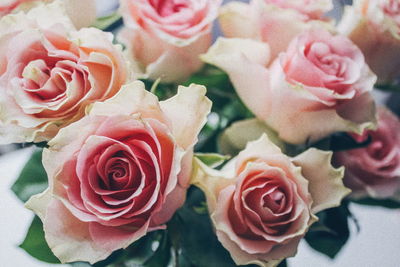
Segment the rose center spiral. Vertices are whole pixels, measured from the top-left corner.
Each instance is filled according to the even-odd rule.
[[[154,0],[150,1],[151,4],[155,9],[159,15],[164,17],[169,16],[175,13],[179,13],[182,10],[188,8],[188,2],[190,1],[184,0]]]

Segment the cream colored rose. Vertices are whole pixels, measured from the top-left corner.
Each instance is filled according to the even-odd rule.
[[[25,142],[36,142],[47,141],[53,137],[59,129],[81,118],[85,113],[86,107],[96,101],[102,101],[115,95],[130,78],[127,63],[123,56],[121,47],[112,44],[113,35],[93,28],[86,28],[76,31],[70,20],[59,7],[59,1],[50,4],[38,6],[27,13],[21,13],[8,15],[0,19],[0,143]]]
[[[346,6],[344,14],[342,19],[338,26],[338,30],[343,34],[347,35],[356,45],[358,45],[364,54],[367,62],[373,71],[377,74],[379,83],[384,83],[391,82],[400,75],[400,2],[397,0],[355,0],[352,6]]]
[[[183,81],[189,77],[192,73],[200,69],[202,65],[199,55],[207,51],[212,42],[211,30],[213,21],[217,17],[217,13],[221,0],[189,0],[185,1],[169,0],[162,1],[158,0],[121,0],[121,9],[124,19],[125,27],[118,36],[119,40],[127,47],[127,52],[137,73],[141,73],[143,78],[156,79],[160,78],[165,82],[178,82]]]
[[[275,0],[252,0],[249,4],[238,2],[231,2],[223,6],[220,11],[219,20],[224,36],[231,38],[249,38],[268,43],[271,50],[271,58],[273,59],[281,52],[285,51],[292,39],[301,32],[314,26],[329,28],[332,26],[322,17],[323,13],[331,9],[332,5],[331,1],[321,0],[312,1],[304,0],[281,1]]]
[[[294,256],[299,242],[308,230],[311,224],[317,220],[316,213],[322,210],[340,205],[341,199],[351,191],[343,186],[342,180],[344,168],[334,169],[330,164],[332,153],[311,149],[293,158],[288,157],[264,135],[258,140],[248,143],[247,147],[223,167],[221,171],[211,169],[196,159],[195,163],[193,183],[202,189],[206,195],[209,211],[218,239],[229,252],[236,264],[240,265],[251,264],[256,264],[260,266],[276,266],[285,258]]]
[[[64,10],[70,18],[76,27],[79,28],[90,26],[94,22],[96,18],[96,4],[95,0],[3,0],[0,4],[0,17],[1,17],[10,13],[15,13],[21,11],[27,11],[31,9],[44,3],[50,3],[55,1],[59,1],[59,8]]]

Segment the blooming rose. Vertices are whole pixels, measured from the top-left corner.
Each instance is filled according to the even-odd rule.
[[[193,183],[198,186],[205,192],[210,214],[219,240],[230,253],[237,265],[254,264],[261,266],[276,266],[282,259],[295,255],[299,241],[306,233],[311,224],[317,220],[316,213],[325,209],[340,205],[341,199],[351,191],[344,187],[342,181],[344,168],[334,169],[330,163],[332,153],[320,151],[312,148],[294,158],[289,158],[284,154],[264,135],[256,141],[250,142],[244,150],[224,167],[220,172],[209,168],[197,160],[194,173]]]
[[[355,0],[353,6],[347,6],[342,19],[338,26],[338,30],[342,33],[349,36],[352,41],[360,47],[366,58],[368,64],[377,75],[380,83],[390,82],[400,75],[400,2],[397,0]]]
[[[249,5],[241,2],[231,2],[222,7],[220,13],[219,20],[223,32],[226,37],[235,38],[249,38],[269,43],[272,60],[281,52],[285,51],[291,40],[297,35],[305,30],[315,26],[330,28],[332,26],[325,21],[322,14],[332,9],[332,1],[328,0],[291,0],[287,1],[275,0],[252,0]]]
[[[22,10],[26,11],[30,9],[43,3],[51,2],[56,1],[60,1],[59,8],[64,10],[77,28],[81,28],[86,26],[90,26],[96,19],[96,4],[95,0],[56,0],[1,0],[4,1],[0,5],[0,17],[8,14],[12,12],[17,12]]]
[[[352,196],[356,198],[369,196],[375,198],[394,198],[400,200],[400,121],[395,115],[381,106],[378,110],[378,128],[374,131],[367,131],[362,135],[354,136],[355,140],[360,142],[365,141],[368,137],[372,140],[366,147],[338,152],[335,153],[334,158],[335,162],[339,165],[343,165],[346,167],[345,178],[345,184],[353,190]]]
[[[112,35],[93,28],[84,28],[79,31],[75,31],[68,17],[64,16],[56,2],[46,6],[42,6],[33,9],[27,14],[20,13],[3,17],[0,22],[0,143],[25,142],[37,142],[46,141],[53,137],[59,129],[74,121],[78,120],[84,115],[86,107],[92,102],[104,100],[113,96],[129,78],[127,63],[123,56],[121,47],[112,44]]]
[[[216,16],[221,0],[142,0],[121,0],[121,11],[123,15],[126,28],[124,28],[119,36],[119,40],[126,45],[128,53],[133,62],[136,72],[141,72],[144,78],[157,79],[161,76],[163,81],[168,82],[172,82],[183,81],[202,66],[201,60],[198,58],[200,54],[206,52],[211,44],[211,31],[212,23]]]
[[[360,133],[366,128],[374,126],[375,112],[373,100],[369,93],[373,88],[376,78],[365,63],[361,51],[347,38],[339,35],[335,36],[321,29],[312,29],[301,34],[291,42],[287,51],[283,53],[267,68],[269,58],[267,45],[263,43],[244,39],[221,39],[202,57],[206,62],[216,65],[228,73],[240,97],[253,113],[276,131],[282,139],[290,143],[298,144],[317,140],[337,131],[348,131]]]
[[[186,87],[180,87],[176,96],[160,103],[154,95],[146,91],[142,82],[137,81],[123,87],[117,95],[103,103],[95,103],[86,117],[62,129],[49,143],[50,147],[43,152],[43,164],[49,178],[49,187],[46,191],[31,198],[26,205],[40,216],[43,222],[46,239],[53,252],[62,262],[83,261],[94,263],[107,257],[115,250],[126,247],[150,231],[160,229],[172,216],[176,209],[183,205],[190,177],[193,147],[197,140],[197,135],[204,124],[212,103],[205,97],[205,88],[197,85]]]

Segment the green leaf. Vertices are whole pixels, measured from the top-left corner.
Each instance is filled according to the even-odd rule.
[[[225,97],[231,97],[233,96],[229,93],[235,90],[230,82],[229,77],[226,73],[219,69],[211,65],[206,64],[201,70],[191,76],[183,85],[187,86],[193,83],[200,84],[205,86],[209,89],[210,88],[218,88],[220,92],[215,94]]]
[[[143,265],[143,267],[154,267],[167,266],[171,259],[171,251],[172,253],[171,247],[171,243],[169,238],[166,232],[164,230],[162,233],[162,237],[159,243],[158,247],[150,259],[146,261]]]
[[[48,246],[44,236],[43,226],[41,221],[39,217],[35,216],[32,222],[24,241],[19,247],[23,249],[33,257],[41,261],[52,263],[61,263],[53,254]]]
[[[338,132],[340,133],[335,133],[330,136],[310,145],[312,147],[313,147],[317,148],[321,150],[332,151],[339,151],[355,149],[361,148],[365,147],[369,145],[371,141],[371,137],[368,137],[366,141],[360,142],[361,143],[355,141],[351,136],[346,133],[342,132]]]
[[[391,209],[399,209],[400,207],[400,202],[394,200],[388,199],[381,199],[363,198],[365,199],[355,200],[351,200],[354,202],[358,204],[364,205],[375,206],[379,206]]]
[[[394,92],[399,92],[400,90],[400,84],[398,83],[393,83],[391,84],[375,84],[375,88],[383,91]]]
[[[92,26],[101,30],[107,31],[111,31],[112,29],[109,28],[114,28],[114,27],[117,23],[118,25],[122,23],[122,15],[117,12],[113,12],[113,13],[107,16],[101,17],[96,20]]]
[[[14,184],[11,188],[12,190],[21,201],[26,202],[31,196],[39,193],[44,191],[48,187],[48,182],[47,175],[43,167],[42,162],[42,148],[34,152],[22,170],[18,178]]]
[[[308,244],[314,249],[326,255],[331,258],[335,258],[347,241],[349,237],[348,217],[351,215],[348,209],[348,203],[344,203],[339,207],[330,209],[323,211],[318,214],[320,221],[312,226],[311,227],[305,238]]]
[[[125,249],[121,249],[114,252],[106,259],[102,261],[98,262],[93,265],[95,267],[129,267],[133,266],[150,267],[158,265],[150,265],[153,264],[157,264],[158,259],[153,258],[160,258],[166,260],[167,256],[165,254],[166,250],[170,255],[170,245],[167,240],[165,240],[166,233],[165,229],[148,233]],[[84,267],[83,263],[79,263],[83,267]],[[160,264],[159,266],[164,266],[164,264]],[[78,263],[74,263],[74,265],[78,264]],[[92,266],[87,264],[86,266]]]
[[[162,101],[170,98],[176,95],[177,91],[178,85],[171,83],[164,83],[161,77],[155,81],[147,79],[141,79],[141,81],[145,84],[145,88],[146,88],[152,93],[156,95],[160,101]]]
[[[212,168],[215,168],[219,166],[225,162],[226,161],[230,159],[230,156],[222,155],[215,153],[195,153],[195,157],[196,157],[202,161],[203,163]]]

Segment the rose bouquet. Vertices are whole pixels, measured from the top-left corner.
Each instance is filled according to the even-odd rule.
[[[105,17],[96,17],[95,2],[90,0],[10,1],[0,5],[0,144],[18,143],[37,147],[12,188],[15,193],[36,216],[20,248],[44,262],[100,266],[287,266],[286,258],[295,256],[300,241],[304,239],[315,250],[334,258],[349,238],[349,221],[357,222],[348,207],[351,202],[395,208],[400,208],[400,121],[396,114],[374,99],[373,92],[380,89],[399,91],[400,2],[388,0],[354,1],[353,5],[343,7],[343,16],[332,16],[333,2],[328,0],[256,0],[224,3],[220,0],[121,0],[118,10]],[[218,19],[221,33],[214,28]]]

